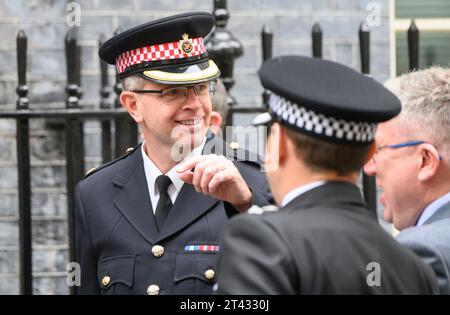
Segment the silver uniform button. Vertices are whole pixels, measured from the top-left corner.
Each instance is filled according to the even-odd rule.
[[[164,252],[164,247],[159,245],[154,245],[156,246],[153,246],[151,250],[154,257],[158,258],[162,256],[163,256]]]
[[[159,295],[160,291],[160,289],[158,285],[150,285],[147,289],[147,294],[150,295]]]
[[[204,275],[207,280],[213,280],[215,276],[215,271],[211,269],[209,269],[205,271]]]
[[[102,279],[102,283],[105,287],[109,285],[111,281],[111,278],[108,276],[104,276]]]

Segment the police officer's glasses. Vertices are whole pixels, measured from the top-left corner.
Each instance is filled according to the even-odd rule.
[[[202,99],[212,96],[215,92],[216,88],[216,81],[209,81],[207,82],[203,82],[195,85],[183,86],[176,86],[164,89],[158,90],[147,90],[143,89],[133,90],[131,92],[142,94],[160,94],[162,101],[166,104],[171,104],[178,105],[183,104],[186,102],[188,94],[188,90],[191,89],[193,90],[195,95]]]

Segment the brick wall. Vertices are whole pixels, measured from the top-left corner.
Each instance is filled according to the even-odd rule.
[[[239,105],[260,105],[262,89],[258,81],[256,73],[261,61],[260,35],[263,25],[267,25],[274,31],[274,55],[287,54],[311,55],[310,29],[315,22],[319,22],[324,33],[324,58],[334,60],[359,69],[358,27],[368,14],[367,3],[375,2],[381,5],[381,26],[371,28],[371,72],[377,80],[383,81],[389,75],[389,35],[388,0],[227,0],[231,17],[227,26],[244,46],[244,55],[236,61],[235,74],[236,83],[232,91]],[[66,70],[63,39],[68,28],[66,21],[68,0],[0,0],[0,86],[0,109],[14,108],[16,99],[15,88],[17,84],[15,42],[18,31],[23,28],[28,36],[28,82],[30,103],[33,108],[64,106]],[[33,120],[31,124],[31,138],[34,292],[38,294],[64,294],[68,292],[65,282],[65,268],[68,261],[67,240],[64,145],[64,133],[57,125],[42,120]],[[196,10],[212,12],[213,0],[186,0],[175,3],[171,0],[77,0],[81,7],[81,24],[78,31],[82,50],[82,81],[84,106],[94,106],[99,103],[99,62],[97,54],[97,43],[100,33],[110,37],[119,26],[125,29],[167,15]],[[15,122],[11,120],[0,120],[0,294],[18,294],[18,224],[17,175],[15,145]],[[100,161],[99,125],[92,121],[85,125],[86,168],[96,166]],[[250,118],[240,115],[238,122],[247,123]],[[114,70],[110,68],[110,76],[113,83]]]

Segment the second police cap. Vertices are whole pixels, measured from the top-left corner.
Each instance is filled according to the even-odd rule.
[[[298,56],[280,56],[267,61],[262,66],[259,72],[261,83],[270,93],[268,104],[271,117],[287,127],[315,138],[338,143],[356,144],[368,144],[374,140],[377,123],[391,119],[401,111],[401,104],[398,98],[383,86],[372,78],[364,75],[346,66],[330,61],[314,58]],[[266,114],[258,118],[260,124],[268,120],[270,116]]]
[[[203,12],[192,12],[172,16],[156,20],[130,29],[116,35],[103,44],[98,51],[101,59],[110,64],[114,64],[120,79],[136,74],[155,83],[168,84],[188,84],[206,81],[217,78],[220,74],[218,67],[210,58],[204,44],[204,37],[210,32],[214,25],[214,18],[211,14]]]

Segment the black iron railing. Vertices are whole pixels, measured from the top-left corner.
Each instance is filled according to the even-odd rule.
[[[123,109],[113,109],[105,105],[107,77],[107,68],[103,65],[101,69],[102,85],[102,102],[99,109],[82,109],[79,102],[82,93],[80,85],[80,48],[77,44],[77,36],[75,30],[69,30],[65,39],[65,43],[67,67],[66,107],[61,109],[45,109],[29,110],[28,90],[26,79],[27,37],[23,30],[18,33],[17,42],[18,86],[17,91],[18,97],[16,110],[0,111],[0,118],[11,118],[16,119],[17,129],[16,133],[18,172],[19,224],[20,242],[19,254],[20,258],[20,294],[32,294],[32,250],[31,215],[30,146],[29,142],[30,136],[29,120],[34,118],[63,119],[65,123],[66,150],[65,150],[67,185],[69,247],[70,260],[75,262],[74,225],[74,189],[76,184],[84,176],[83,121],[89,119],[102,120],[102,149],[103,163],[111,160],[111,120],[113,119],[124,126],[129,126],[129,115]],[[123,154],[126,148],[136,144],[137,136],[133,138],[133,129],[137,130],[135,126],[132,128],[122,128],[120,137],[115,146],[118,153]]]

